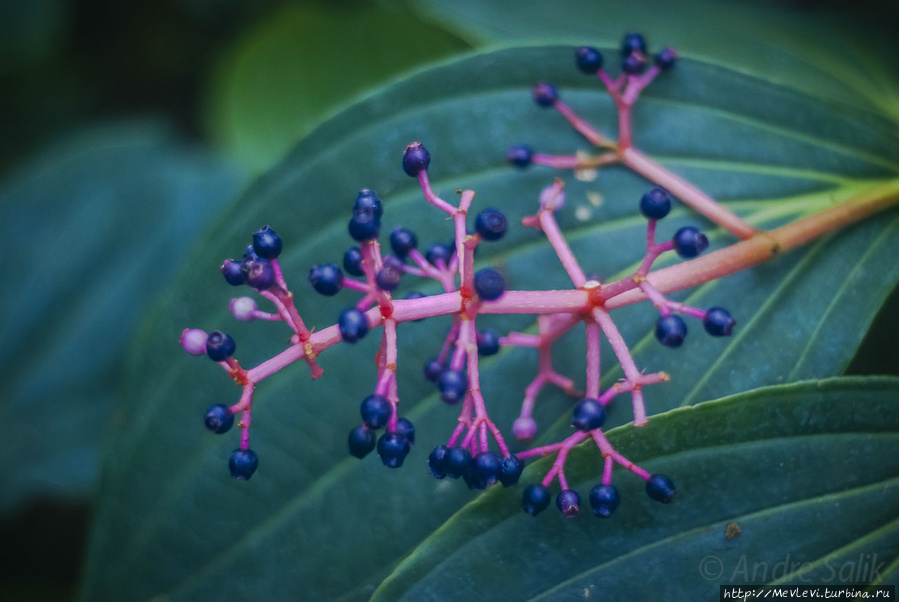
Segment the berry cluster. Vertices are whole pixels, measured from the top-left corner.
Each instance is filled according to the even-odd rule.
[[[620,503],[620,493],[610,482],[615,462],[645,480],[648,497],[665,504],[673,500],[676,490],[669,476],[645,472],[614,449],[603,433],[607,407],[619,394],[630,394],[635,426],[647,424],[643,393],[646,386],[670,380],[665,372],[647,373],[638,368],[610,313],[621,294],[638,293],[652,302],[659,314],[654,333],[661,344],[676,348],[684,343],[688,328],[681,315],[698,318],[710,336],[730,336],[736,322],[724,308],[700,309],[669,300],[651,281],[651,267],[659,256],[671,250],[686,260],[699,256],[708,246],[708,238],[694,227],[683,227],[669,240],[656,243],[656,225],[672,208],[671,190],[719,224],[742,236],[752,228],[632,148],[629,110],[642,88],[677,59],[673,49],[663,50],[648,69],[646,42],[640,34],[627,34],[622,45],[622,75],[614,82],[603,70],[603,56],[596,48],[584,47],[576,51],[576,66],[582,71],[599,75],[619,109],[620,140],[614,143],[581,120],[559,101],[557,89],[549,84],[537,84],[532,91],[537,105],[556,108],[589,140],[609,151],[598,159],[537,155],[526,147],[513,147],[507,157],[520,168],[532,163],[575,168],[618,161],[639,166],[657,183],[638,200],[639,210],[647,220],[646,251],[634,275],[608,284],[586,277],[557,224],[555,214],[565,206],[564,184],[557,179],[540,193],[538,211],[521,222],[545,235],[573,284],[570,290],[510,291],[500,269],[474,269],[474,253],[479,244],[501,240],[509,227],[505,214],[493,208],[478,212],[470,231],[466,222],[476,193],[460,190],[457,206],[436,195],[429,181],[430,152],[418,141],[407,146],[401,160],[404,171],[419,182],[426,202],[451,216],[454,233],[453,245],[431,244],[422,254],[416,233],[398,226],[389,235],[390,254],[382,254],[379,238],[384,204],[374,191],[362,188],[353,205],[347,231],[357,244],[343,253],[342,267],[331,263],[312,266],[308,278],[314,291],[329,297],[349,288],[362,296],[339,314],[335,325],[311,333],[302,321],[277,259],[283,243],[270,227],[259,229],[240,261],[226,260],[220,269],[228,284],[249,286],[274,305],[275,313],[262,312],[250,296],[232,300],[230,309],[237,320],[282,320],[294,331],[288,349],[248,371],[235,360],[236,342],[226,333],[186,329],[180,341],[189,353],[206,356],[220,364],[244,391],[235,406],[213,405],[204,417],[207,428],[218,435],[228,431],[240,413],[241,441],[230,460],[231,475],[248,480],[258,467],[258,457],[248,446],[254,386],[293,362],[306,361],[314,379],[322,375],[316,356],[339,342],[355,343],[381,326],[375,387],[360,406],[361,424],[349,430],[348,453],[360,459],[376,450],[383,464],[393,469],[402,466],[415,441],[414,425],[399,415],[397,332],[401,324],[441,315],[453,315],[453,323],[438,354],[424,365],[424,378],[433,382],[444,404],[461,407],[458,419],[445,444],[437,445],[428,457],[428,469],[435,478],[462,478],[471,490],[499,483],[506,487],[517,484],[528,457],[555,454],[555,461],[540,483],[529,484],[523,491],[523,510],[536,516],[551,502],[550,484],[558,478],[560,490],[555,503],[565,517],[578,515],[581,496],[568,486],[563,467],[572,447],[591,437],[605,460],[601,480],[589,493],[589,502],[596,517],[610,517]],[[539,372],[526,388],[520,414],[512,426],[512,433],[523,442],[535,437],[537,425],[532,415],[537,396],[548,383],[578,398],[572,410],[573,433],[559,442],[513,453],[489,415],[480,385],[479,358],[496,354],[504,345],[536,348]],[[586,331],[586,391],[578,392],[572,380],[553,370],[551,352],[555,340],[582,323]],[[477,328],[480,314],[537,313],[537,335]],[[604,391],[600,387],[600,339],[605,336],[623,370],[625,377]],[[416,292],[395,300],[393,293],[406,276],[433,278],[444,292],[428,296]]]

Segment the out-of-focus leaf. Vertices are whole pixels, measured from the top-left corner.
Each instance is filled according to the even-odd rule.
[[[244,177],[232,166],[187,145],[161,124],[147,122],[98,128],[62,141],[22,166],[0,186],[0,256],[3,260],[5,285],[0,288],[0,367],[0,454],[5,459],[0,468],[0,512],[7,512],[28,496],[51,495],[82,499],[95,493],[101,434],[111,411],[121,399],[119,387],[123,350],[132,342],[138,321],[154,298],[166,289],[174,273],[187,268],[186,255],[205,225],[219,212],[223,202],[238,191]]]
[[[430,61],[467,50],[469,46],[444,30],[420,20],[406,11],[391,11],[372,1],[287,3],[257,24],[231,48],[220,63],[209,89],[207,118],[209,133],[227,150],[250,168],[259,170],[273,165],[302,137],[352,99],[405,71]]]

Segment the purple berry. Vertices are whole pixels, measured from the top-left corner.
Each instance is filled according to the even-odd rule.
[[[408,419],[404,417],[400,417],[397,422],[396,432],[406,437],[410,444],[415,444],[415,431],[413,423]]]
[[[207,354],[206,345],[208,336],[206,332],[200,329],[184,329],[179,341],[184,349],[192,355],[198,356]]]
[[[549,107],[553,106],[554,102],[558,100],[558,93],[556,87],[550,84],[541,82],[533,86],[531,90],[534,101],[541,107]]]
[[[395,265],[385,261],[384,267],[376,273],[375,283],[380,290],[387,291],[393,291],[400,285],[403,271]]]
[[[461,371],[451,370],[446,370],[437,378],[437,387],[441,394],[442,401],[453,406],[463,400],[468,389],[468,385],[466,377]]]
[[[375,218],[379,219],[382,217],[383,209],[382,202],[376,193],[370,189],[364,188],[359,191],[354,206],[354,210],[371,210]]]
[[[442,260],[447,265],[455,252],[455,248],[447,245],[434,244],[428,248],[425,257],[428,262],[436,266],[438,260]]]
[[[204,421],[206,428],[217,434],[222,434],[230,430],[234,422],[234,416],[229,407],[223,404],[217,404],[210,407],[205,416]]]
[[[397,227],[391,232],[390,239],[391,247],[397,257],[404,258],[408,255],[411,250],[416,248],[418,243],[416,235],[411,231],[405,228]]]
[[[663,72],[669,69],[674,65],[678,58],[678,56],[675,49],[671,47],[666,48],[656,55],[655,63]]]
[[[411,443],[406,436],[396,432],[386,432],[378,439],[377,446],[377,450],[383,464],[391,468],[397,468],[401,467],[411,448]]]
[[[523,169],[532,164],[533,153],[531,148],[525,145],[511,146],[506,153],[506,160],[515,167]]]
[[[343,258],[343,265],[346,272],[354,276],[364,276],[365,274],[362,266],[363,258],[360,247],[351,247],[345,251]]]
[[[692,258],[697,256],[703,252],[708,246],[709,242],[706,236],[694,227],[686,226],[679,229],[675,234],[673,238],[674,248],[678,255],[684,258]]]
[[[500,346],[500,335],[494,328],[477,333],[477,346],[479,355],[484,356],[489,356],[494,355],[499,352]]]
[[[338,293],[342,289],[344,278],[342,271],[334,264],[317,265],[310,269],[309,280],[315,290],[319,293],[326,296],[332,296]]]
[[[475,221],[475,229],[482,239],[489,241],[495,241],[501,239],[505,234],[507,230],[507,220],[504,214],[498,210],[494,209],[485,209],[478,214]]]
[[[360,426],[351,430],[348,436],[348,444],[350,455],[362,459],[375,449],[377,438],[375,432],[364,426]]]
[[[375,430],[379,429],[385,426],[393,412],[393,407],[387,398],[377,394],[373,394],[365,398],[361,405],[360,411],[363,422],[368,428]]]
[[[707,310],[706,314],[703,320],[703,324],[706,331],[713,336],[732,336],[732,330],[736,323],[727,310],[720,307],[714,307]]]
[[[600,51],[595,48],[587,46],[582,46],[576,51],[575,56],[577,68],[583,73],[593,75],[603,67],[603,57]]]
[[[446,475],[452,478],[458,478],[464,474],[469,468],[471,461],[471,456],[469,451],[460,447],[453,447],[446,450],[443,462],[443,468]]]
[[[622,55],[628,55],[634,52],[638,52],[645,55],[647,51],[647,45],[644,36],[638,33],[632,32],[627,32],[623,38],[622,42],[621,51]]]
[[[430,155],[427,149],[423,146],[421,142],[414,142],[406,146],[403,156],[402,166],[405,172],[412,177],[417,177],[420,172],[427,170],[430,160]]]
[[[568,518],[573,518],[579,513],[580,499],[576,491],[568,489],[560,492],[556,501],[557,506],[564,516]]]
[[[214,331],[208,335],[206,343],[206,354],[214,361],[219,362],[224,361],[233,355],[236,349],[236,344],[234,340],[231,336],[219,331]]]
[[[239,286],[245,284],[244,276],[241,267],[241,262],[238,262],[232,259],[226,259],[221,266],[220,270],[226,281],[233,286]]]
[[[643,54],[634,52],[625,56],[622,60],[622,70],[625,74],[634,76],[642,74],[645,71],[647,64],[646,58]]]
[[[268,226],[265,226],[253,234],[253,248],[255,253],[260,257],[266,259],[274,259],[278,257],[282,250],[283,243],[278,234]]]
[[[475,485],[475,489],[483,489],[499,481],[502,469],[502,461],[500,457],[490,451],[477,454],[472,460],[470,469],[472,476],[472,481]]]
[[[523,493],[522,504],[524,512],[528,513],[535,516],[547,508],[551,500],[551,494],[547,486],[532,484],[526,487]]]
[[[487,301],[492,301],[501,297],[505,290],[505,282],[503,277],[497,270],[490,268],[485,268],[478,271],[474,277],[474,285],[475,291],[480,299]]]
[[[655,333],[656,337],[663,345],[674,348],[681,346],[683,343],[687,334],[687,327],[683,319],[674,314],[658,318]]]
[[[242,261],[241,268],[246,283],[251,287],[258,290],[266,290],[272,288],[276,283],[276,278],[274,270],[269,260],[255,256]]]
[[[609,518],[614,511],[616,510],[620,503],[620,495],[618,491],[614,486],[601,484],[592,488],[589,495],[589,501],[595,516],[601,518]]]
[[[499,479],[505,488],[517,483],[524,469],[524,462],[513,455],[502,459],[501,468]]]
[[[585,398],[577,402],[573,410],[573,415],[572,426],[579,430],[586,431],[590,431],[599,428],[603,425],[606,418],[606,411],[604,407],[597,399]]]
[[[338,319],[338,326],[343,340],[350,343],[354,343],[365,336],[369,330],[369,323],[365,314],[355,309],[347,309],[342,312]]]
[[[235,449],[229,460],[229,466],[232,478],[239,480],[249,480],[255,472],[258,466],[258,457],[256,453],[249,449]]]
[[[659,220],[664,218],[670,212],[671,206],[671,197],[667,190],[659,186],[655,186],[642,196],[639,207],[642,214],[648,219]]]
[[[646,491],[650,498],[656,501],[666,504],[672,502],[677,492],[673,483],[669,477],[663,474],[652,474],[646,482]]]
[[[444,371],[443,363],[438,362],[435,358],[426,363],[424,369],[424,378],[435,383]]]
[[[431,475],[438,479],[442,479],[447,476],[444,467],[444,463],[447,452],[447,447],[443,445],[439,445],[430,453],[428,461],[428,468]]]

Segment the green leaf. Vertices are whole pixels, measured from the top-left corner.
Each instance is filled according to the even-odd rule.
[[[834,101],[888,116],[894,123],[899,121],[899,86],[889,61],[896,51],[895,37],[887,30],[860,19],[857,12],[820,10],[784,10],[773,2],[771,7],[759,2],[717,2],[705,0],[686,0],[675,3],[658,0],[645,0],[639,3],[607,3],[588,0],[568,0],[564,5],[536,0],[485,2],[474,0],[443,2],[439,0],[418,0],[404,4],[433,22],[468,39],[472,44],[493,45],[567,44],[573,46],[587,45],[616,48],[627,31],[642,32],[652,53],[673,45],[679,54],[764,79],[772,83],[830,101]],[[606,54],[606,67],[617,74],[617,53]]]
[[[899,491],[899,378],[844,378],[766,388],[654,417],[646,428],[623,427],[608,433],[610,442],[652,473],[676,475],[677,497],[671,506],[662,506],[646,497],[642,480],[621,471],[614,476],[623,503],[608,521],[592,518],[586,496],[600,476],[598,453],[593,444],[576,447],[566,464],[572,488],[581,493],[581,514],[574,520],[565,521],[553,510],[535,519],[519,511],[517,493],[497,488],[470,504],[414,550],[374,594],[374,600],[584,599],[649,600],[661,597],[678,600],[718,600],[719,583],[747,587],[775,582],[845,585],[873,580],[875,565],[883,572],[899,555],[899,522],[895,515]],[[529,467],[523,478],[534,482],[552,465],[548,457]]]
[[[0,384],[0,455],[5,459],[0,468],[0,514],[31,496],[52,495],[81,499],[94,495],[99,464],[100,437],[109,415],[119,400],[123,350],[131,343],[137,324],[152,300],[184,265],[183,256],[196,240],[198,230],[216,214],[223,200],[236,193],[243,178],[234,168],[205,153],[190,148],[159,123],[143,122],[97,128],[57,143],[27,163],[1,185],[0,249],[6,285],[0,288],[0,362],[4,372]]]
[[[220,61],[208,91],[207,126],[212,137],[233,156],[252,169],[259,170],[270,167],[307,133],[353,99],[403,72],[431,61],[468,50],[469,46],[444,30],[421,21],[406,11],[391,11],[373,2],[355,0],[348,2],[287,3],[254,26],[228,50]]]
[[[255,184],[209,237],[167,300],[148,318],[132,359],[126,403],[109,442],[103,494],[92,538],[83,593],[85,599],[356,599],[366,599],[398,564],[473,495],[460,483],[432,480],[423,468],[429,450],[450,436],[457,410],[442,405],[419,374],[424,360],[438,352],[447,319],[400,327],[399,390],[403,413],[415,422],[417,443],[402,470],[388,471],[375,456],[359,461],[346,455],[346,432],[359,423],[358,404],[373,388],[377,332],[356,345],[329,350],[320,357],[326,375],[310,383],[305,366],[291,367],[258,386],[254,404],[252,447],[260,456],[260,470],[248,484],[228,479],[227,459],[237,437],[204,433],[200,418],[211,403],[235,403],[239,392],[209,360],[179,355],[174,343],[183,327],[221,328],[235,336],[240,363],[252,367],[283,349],[288,335],[280,323],[236,323],[226,311],[231,290],[216,271],[222,259],[240,254],[254,228],[270,223],[286,241],[282,263],[306,324],[321,330],[359,297],[348,291],[333,299],[316,296],[304,281],[312,264],[338,261],[350,243],[345,230],[357,189],[372,186],[385,199],[383,233],[400,224],[415,229],[422,245],[449,240],[450,225],[400,170],[401,149],[410,141],[423,140],[432,153],[430,174],[439,193],[450,199],[458,187],[476,189],[475,207],[498,207],[515,223],[536,211],[539,190],[558,175],[566,179],[568,203],[558,218],[584,268],[610,279],[634,267],[644,251],[645,224],[635,207],[648,182],[623,169],[609,169],[588,183],[544,167],[517,173],[503,164],[506,146],[524,141],[550,153],[587,149],[559,115],[539,109],[530,100],[529,85],[551,73],[567,101],[599,127],[614,133],[611,104],[594,83],[572,69],[570,47],[523,47],[483,53],[443,65],[390,85],[315,130],[270,174]],[[884,120],[866,112],[828,103],[716,65],[688,59],[648,89],[635,115],[635,139],[651,155],[719,199],[759,227],[771,228],[893,180],[899,172],[899,145]],[[893,212],[857,225],[759,267],[677,296],[699,306],[725,305],[740,323],[733,339],[708,339],[696,324],[683,349],[669,350],[652,341],[653,308],[645,305],[623,308],[614,315],[641,368],[671,372],[672,382],[645,390],[650,413],[781,382],[839,374],[853,355],[870,322],[899,275],[899,266],[882,258],[899,255],[899,217]],[[542,234],[513,227],[503,242],[480,249],[476,266],[501,265],[514,289],[570,287]],[[532,349],[506,350],[482,363],[482,386],[492,417],[507,431],[537,363]],[[535,411],[548,440],[568,432],[569,400],[556,391],[540,397]],[[584,383],[583,335],[575,333],[557,347],[556,367]],[[696,214],[678,207],[659,228],[664,238],[686,223],[705,224]],[[524,315],[478,319],[506,330],[528,328],[533,321]],[[610,411],[609,427],[631,420],[626,402]],[[614,364],[604,358],[604,387],[620,376]],[[712,247],[731,245],[733,237],[711,229]],[[406,282],[403,288],[437,292],[434,284]],[[507,493],[509,512],[516,512],[520,488]],[[699,480],[685,470],[672,476],[691,486]],[[738,497],[720,512],[738,512]]]

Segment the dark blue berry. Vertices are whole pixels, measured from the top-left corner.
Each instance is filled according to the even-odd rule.
[[[541,82],[533,86],[531,90],[534,101],[541,107],[551,107],[558,98],[557,88],[550,84]]]
[[[344,278],[342,271],[334,264],[325,264],[315,266],[310,269],[309,280],[315,290],[319,293],[326,296],[332,296],[338,293],[342,289]]]
[[[253,234],[253,248],[255,253],[260,257],[266,259],[273,259],[278,257],[282,250],[282,241],[278,234],[268,226],[265,226]]]
[[[550,490],[546,486],[535,484],[531,484],[526,487],[523,493],[522,504],[524,512],[528,513],[535,516],[547,508],[551,500],[551,495]]]
[[[406,146],[403,156],[402,162],[404,171],[411,177],[417,177],[421,171],[425,171],[429,167],[430,159],[430,155],[427,149],[423,146],[421,142],[414,142]]]
[[[425,257],[428,262],[436,266],[438,260],[442,260],[446,264],[449,262],[455,251],[455,248],[447,245],[433,244],[435,245],[430,246],[426,253]]]
[[[399,285],[404,271],[396,265],[385,261],[384,266],[376,275],[375,282],[378,288],[385,291],[394,291]]]
[[[661,503],[670,503],[674,498],[676,494],[676,489],[673,483],[669,477],[663,474],[652,474],[646,482],[646,491],[650,498]]]
[[[511,146],[507,151],[506,158],[514,167],[521,168],[526,168],[532,163],[533,155],[532,149],[525,145]]]
[[[500,335],[494,328],[477,333],[477,344],[479,356],[490,356],[498,353],[500,346]]]
[[[674,248],[678,255],[684,258],[692,258],[697,256],[707,248],[709,243],[707,237],[694,227],[686,226],[679,229],[675,234],[673,238]]]
[[[604,485],[600,484],[592,488],[589,495],[589,501],[595,516],[601,518],[608,518],[616,510],[620,503],[620,495],[617,489],[611,485]]]
[[[557,497],[556,504],[558,508],[566,518],[573,518],[579,513],[580,499],[579,494],[573,490],[568,489],[560,492]]]
[[[590,431],[599,428],[603,425],[606,418],[606,411],[604,407],[598,400],[590,398],[584,398],[577,402],[573,410],[573,415],[572,426],[579,430],[586,431]]]
[[[687,328],[686,324],[680,316],[671,315],[660,317],[657,322],[655,332],[656,337],[663,345],[674,348],[681,346],[683,343],[687,334]]]
[[[502,459],[501,470],[499,478],[504,487],[508,487],[517,483],[524,469],[524,462],[513,455]]]
[[[240,480],[249,480],[255,472],[258,466],[258,457],[256,453],[249,449],[235,449],[229,460],[229,466],[232,478]]]
[[[343,266],[347,273],[356,276],[364,276],[364,271],[362,266],[363,258],[360,247],[351,247],[345,251],[343,258]]]
[[[478,214],[475,221],[475,229],[482,239],[489,241],[495,241],[501,239],[505,234],[507,230],[507,220],[504,214],[498,210],[494,209],[485,209]]]
[[[388,399],[380,395],[374,394],[365,398],[361,404],[360,411],[362,419],[365,425],[371,429],[377,430],[385,426],[393,412],[392,406]]]
[[[253,261],[257,260],[259,257],[255,252],[252,244],[247,246],[247,247],[242,257],[242,262]]]
[[[474,285],[475,291],[480,299],[487,301],[492,301],[501,297],[505,289],[505,282],[503,277],[497,270],[490,268],[485,268],[478,271],[474,277]]]
[[[397,257],[404,258],[408,255],[411,250],[416,248],[418,243],[416,235],[411,231],[405,228],[397,227],[391,232],[390,239],[391,248],[392,248]]]
[[[363,210],[370,209],[373,213],[375,218],[380,219],[382,216],[383,210],[383,206],[381,201],[377,194],[371,189],[364,188],[359,191],[357,198],[354,204],[354,210]]]
[[[625,74],[632,75],[640,75],[645,71],[647,64],[645,56],[639,53],[632,53],[625,56],[622,60],[622,70]]]
[[[214,331],[207,336],[206,349],[207,355],[214,361],[219,362],[224,361],[233,355],[236,349],[236,344],[234,340],[231,336],[219,331]]]
[[[669,212],[671,208],[671,197],[667,190],[659,186],[655,186],[643,195],[640,202],[640,211],[647,219],[659,220],[664,218]]]
[[[437,378],[437,387],[441,394],[442,401],[453,406],[463,400],[468,389],[468,385],[466,377],[461,371],[451,370],[446,370]]]
[[[446,475],[452,478],[458,478],[464,474],[469,468],[471,463],[471,456],[469,451],[460,447],[453,447],[446,450],[443,462],[443,468]]]
[[[491,451],[478,453],[472,460],[471,465],[472,481],[473,479],[477,489],[483,489],[498,482],[502,471],[502,459]]]
[[[674,65],[678,58],[678,55],[673,47],[666,48],[656,55],[655,63],[663,72],[669,69]]]
[[[260,290],[266,290],[272,288],[276,283],[276,279],[274,269],[269,260],[259,257],[249,259],[245,259],[242,263],[241,268],[246,284],[255,289]]]
[[[216,434],[221,434],[230,430],[234,422],[234,416],[229,407],[223,404],[218,404],[210,407],[205,416],[205,427]]]
[[[428,460],[428,468],[431,475],[438,479],[442,479],[447,476],[444,467],[445,458],[448,450],[446,446],[442,445],[438,445],[431,453]]]
[[[703,320],[703,324],[706,331],[713,336],[732,336],[732,330],[736,323],[727,310],[720,307],[714,307],[708,309]]]
[[[386,432],[378,439],[377,446],[378,453],[384,465],[393,468],[401,467],[411,448],[411,444],[407,437],[397,432]]]
[[[603,67],[603,57],[600,51],[594,47],[582,46],[577,50],[575,55],[577,68],[582,72],[586,74],[594,74]]]
[[[434,382],[436,382],[443,372],[444,370],[443,364],[441,363],[435,358],[426,363],[424,369],[424,375],[425,379]]]
[[[237,286],[245,284],[244,276],[241,267],[241,263],[233,260],[234,259],[226,259],[223,263],[220,269],[222,274],[227,282],[233,286]]]
[[[404,417],[400,417],[397,422],[396,432],[406,437],[410,444],[415,444],[415,431],[413,423],[408,419]]]
[[[353,239],[362,242],[368,240],[377,238],[380,231],[380,220],[373,209],[369,208],[361,208],[353,210],[353,215],[348,225],[348,232]]]
[[[351,430],[348,436],[348,445],[350,454],[355,457],[359,458],[363,458],[373,451],[376,445],[377,437],[374,431],[364,426],[360,426]]]
[[[647,53],[647,47],[645,39],[641,34],[633,32],[627,32],[622,41],[621,51],[622,55],[628,55],[634,52],[639,52],[643,54]]]
[[[338,326],[343,340],[350,343],[354,343],[366,335],[369,329],[369,323],[365,314],[355,309],[347,309],[342,312],[338,319]]]

